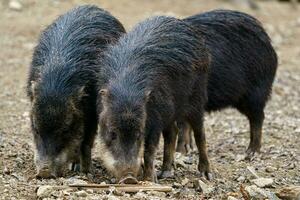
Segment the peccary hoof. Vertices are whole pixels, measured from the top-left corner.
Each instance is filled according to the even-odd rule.
[[[37,179],[47,179],[56,178],[55,174],[54,176],[50,171],[44,170],[39,171],[36,175],[35,175]]]

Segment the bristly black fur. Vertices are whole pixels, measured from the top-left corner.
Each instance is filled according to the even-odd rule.
[[[99,89],[107,89],[107,94],[103,101],[98,101],[99,107],[99,111],[103,111],[100,121],[101,130],[100,135],[103,141],[107,141],[106,148],[116,158],[117,162],[114,172],[119,173],[123,169],[132,167],[141,146],[133,146],[137,140],[140,145],[145,139],[145,162],[149,170],[153,157],[158,141],[161,132],[170,128],[176,119],[181,118],[185,118],[195,110],[202,112],[202,106],[196,106],[190,103],[194,89],[193,85],[201,83],[201,88],[204,93],[198,94],[200,100],[197,104],[204,105],[206,98],[206,74],[209,62],[209,55],[202,38],[200,34],[193,29],[184,22],[172,17],[158,16],[147,19],[135,26],[133,30],[122,36],[116,44],[109,47],[106,52],[103,61],[103,66],[100,74],[102,82]],[[139,127],[143,127],[143,130],[135,129],[123,131],[122,127],[127,127],[122,123],[127,121],[127,126]],[[115,132],[120,140],[115,140],[112,144],[112,138]],[[147,117],[145,128],[141,125],[145,116]],[[151,172],[147,171],[145,176],[152,176]],[[124,154],[124,152],[133,152],[130,154]],[[110,133],[112,129],[117,129],[112,133]]]
[[[229,107],[232,107],[237,109],[248,118],[250,126],[250,143],[247,150],[248,158],[250,158],[257,152],[259,152],[261,146],[262,130],[264,115],[264,108],[271,94],[272,86],[278,65],[277,56],[269,37],[258,20],[247,14],[236,11],[226,10],[216,10],[189,17],[183,20],[198,30],[204,37],[205,41],[211,55],[211,64],[209,68],[207,93],[208,97],[208,101],[204,109],[209,112]],[[188,134],[188,130],[184,133],[180,133],[181,138],[184,134]],[[178,149],[184,149],[180,145]]]
[[[124,94],[130,96],[144,96],[146,90],[150,90],[163,87],[167,84],[172,88],[174,93],[180,93],[190,89],[183,85],[174,86],[171,82],[183,79],[198,71],[205,72],[207,68],[208,61],[206,59],[207,54],[205,47],[198,45],[202,37],[195,36],[193,30],[185,24],[176,19],[169,17],[154,17],[139,24],[130,32],[122,37],[117,44],[110,47],[105,54],[105,58],[103,61],[103,66],[101,70],[101,87],[105,86],[112,87],[119,91],[118,95]],[[192,79],[185,85],[192,85]]]
[[[42,33],[38,45],[35,49],[31,66],[31,70],[29,74],[27,93],[32,98],[30,81],[35,80],[42,80],[40,86],[44,93],[56,91],[65,94],[74,90],[79,89],[74,87],[86,85],[95,83],[95,72],[99,71],[98,62],[99,57],[110,42],[115,42],[125,31],[121,23],[107,12],[95,6],[81,6],[72,10],[61,16]]]
[[[83,171],[88,171],[90,163],[90,153],[97,128],[96,99],[97,98],[96,83],[99,80],[97,76],[101,67],[100,59],[108,44],[115,43],[118,39],[125,31],[121,23],[109,13],[95,6],[86,5],[77,7],[62,15],[43,31],[38,44],[34,52],[27,84],[27,94],[32,102],[31,118],[33,131],[39,159],[49,164],[48,168],[58,172],[55,168],[65,163],[55,163],[59,154],[65,150],[68,154],[68,159],[73,156],[76,162],[80,159],[81,165]]]
[[[260,22],[251,16],[237,11],[223,10],[215,10],[186,18],[184,20],[200,31],[205,38],[205,42],[211,53],[211,66],[209,71],[208,86],[208,102],[206,106],[206,111],[216,110],[231,106],[235,107],[246,101],[260,101],[251,103],[256,103],[263,107],[270,96],[272,84],[274,79],[277,67],[277,56],[271,44],[270,39],[263,28]]]

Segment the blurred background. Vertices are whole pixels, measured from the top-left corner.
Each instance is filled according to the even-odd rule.
[[[241,199],[240,184],[249,184],[247,166],[252,165],[260,176],[273,178],[274,183],[270,191],[274,191],[285,185],[300,185],[300,104],[300,65],[300,1],[294,0],[287,1],[271,0],[92,0],[88,1],[78,0],[0,0],[0,190],[2,199],[27,199],[35,197],[34,186],[38,184],[62,184],[66,179],[59,179],[55,181],[43,182],[36,180],[27,181],[29,177],[34,174],[32,139],[29,126],[29,109],[30,105],[25,94],[25,86],[28,68],[30,64],[33,49],[37,42],[39,33],[57,17],[77,5],[88,4],[95,4],[109,11],[121,21],[127,30],[131,29],[136,23],[152,15],[171,15],[181,18],[213,9],[230,9],[239,10],[250,14],[260,20],[271,38],[279,57],[279,67],[273,89],[273,96],[266,109],[266,117],[264,127],[262,155],[249,164],[241,159],[249,141],[248,124],[247,120],[234,110],[228,110],[218,113],[214,113],[206,116],[206,126],[209,154],[214,171],[218,177],[211,183],[207,183],[212,189],[206,195],[218,199],[231,195]],[[184,188],[182,181],[187,178],[190,180],[196,177],[196,152],[191,157],[190,164],[181,163],[183,167],[179,168],[176,173],[176,179],[164,183],[173,185],[175,181]],[[101,182],[107,174],[101,167],[96,145],[93,162],[96,169],[96,176],[87,178],[92,182]],[[193,199],[195,192],[182,192],[187,199]],[[157,167],[161,167],[162,152],[158,151]],[[176,160],[181,160],[180,155]]]

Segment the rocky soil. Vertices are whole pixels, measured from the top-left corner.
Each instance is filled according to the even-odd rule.
[[[218,0],[193,0],[185,1],[177,0],[129,1],[109,0],[90,1],[76,0],[65,1],[51,0],[40,1],[34,0],[2,0],[0,4],[0,115],[0,199],[108,199],[112,200],[123,199],[204,199],[278,199],[276,193],[286,186],[300,186],[300,57],[300,11],[291,4],[271,1],[259,1],[257,10],[252,10],[245,4]],[[108,10],[122,21],[128,30],[137,22],[149,16],[159,14],[173,15],[182,17],[217,8],[225,8],[236,9],[250,13],[261,20],[272,39],[278,53],[280,62],[276,80],[274,84],[273,95],[265,110],[266,116],[263,131],[263,145],[261,154],[257,156],[250,162],[244,160],[244,153],[249,141],[249,131],[247,119],[236,111],[230,109],[208,115],[205,122],[207,135],[209,154],[215,176],[214,180],[209,182],[198,177],[196,168],[197,164],[197,150],[193,151],[187,156],[176,154],[175,173],[174,179],[160,180],[159,184],[172,186],[172,191],[167,193],[161,192],[140,192],[132,194],[121,192],[113,188],[107,191],[101,191],[93,189],[63,189],[55,187],[75,183],[111,183],[115,180],[102,168],[96,143],[93,154],[93,165],[96,173],[87,175],[71,173],[66,177],[53,180],[39,180],[32,178],[35,172],[35,167],[33,163],[33,145],[29,125],[29,111],[30,105],[25,94],[25,83],[32,52],[37,40],[39,32],[60,14],[76,5],[82,4],[83,2],[94,3]],[[162,163],[162,147],[157,154],[156,167],[158,171]]]

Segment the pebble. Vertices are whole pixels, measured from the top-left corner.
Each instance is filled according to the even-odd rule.
[[[237,198],[230,196],[228,196],[227,200],[239,200]]]
[[[174,188],[180,188],[181,186],[181,184],[177,182],[174,182],[173,185]]]
[[[238,154],[238,156],[237,154],[235,160],[238,162],[245,160],[245,155]]]
[[[65,189],[67,190],[63,190],[62,192],[64,196],[70,196],[70,195],[73,190],[74,189]]]
[[[107,198],[107,200],[119,200],[119,198],[113,195],[109,195]]]
[[[10,174],[11,172],[11,170],[9,168],[5,167],[3,171],[5,174]]]
[[[157,191],[150,191],[147,193],[153,196],[162,198],[166,197],[166,193]]]
[[[185,168],[187,168],[187,166],[184,161],[185,161],[185,156],[178,152],[176,152],[174,158],[175,156],[175,161],[176,167]]]
[[[19,1],[13,0],[11,0],[9,3],[9,7],[11,10],[20,11],[22,10],[22,5]]]
[[[193,163],[193,157],[191,156],[189,156],[185,158],[184,161],[185,164],[192,165]]]
[[[251,198],[253,200],[269,199],[270,200],[280,200],[276,195],[275,193],[265,190],[264,190],[260,188],[255,185],[250,185],[252,186],[246,186],[245,189]]]
[[[78,197],[87,197],[88,195],[88,193],[86,191],[83,190],[75,192],[75,195]]]
[[[133,197],[133,199],[146,199],[147,197],[147,195],[146,194],[142,192],[140,192],[136,193]]]
[[[276,171],[278,169],[276,167],[268,166],[267,166],[265,170],[266,172],[271,173]]]
[[[240,176],[238,179],[237,177],[237,181],[240,182],[244,182],[246,178],[244,176]]]
[[[87,189],[86,192],[90,194],[93,194],[94,193],[93,189]]]
[[[44,186],[40,186],[37,191],[37,197],[42,198],[49,197],[54,190],[55,189],[51,186],[46,185]]]
[[[259,177],[256,172],[254,168],[255,167],[249,166],[247,166],[247,169],[253,177],[258,178],[259,178]]]
[[[297,130],[296,128],[294,132],[296,133],[300,133],[300,128],[297,128]]]
[[[245,189],[252,199],[264,199],[268,197],[267,192],[260,188],[255,185],[250,185],[252,186],[246,186]]]
[[[75,177],[71,177],[67,179],[66,182],[68,184],[87,184],[87,182],[83,180],[79,179]]]
[[[202,181],[200,180],[195,180],[194,183],[194,187],[198,190],[202,192],[204,194],[208,194],[210,193],[215,189],[211,187]]]
[[[273,179],[271,178],[256,178],[258,179],[254,179],[250,181],[259,187],[263,188],[264,187],[268,187],[272,185],[273,183]]]
[[[124,196],[125,192],[117,190],[116,188],[115,191],[114,189],[112,193],[117,196]]]
[[[189,179],[188,178],[184,178],[181,182],[182,185],[184,186],[188,184],[189,183]]]

